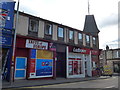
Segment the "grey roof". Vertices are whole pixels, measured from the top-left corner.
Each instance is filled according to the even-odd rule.
[[[84,26],[83,32],[91,33],[93,35],[98,35],[99,31],[100,32],[96,24],[96,22],[94,16],[95,15],[86,15]]]

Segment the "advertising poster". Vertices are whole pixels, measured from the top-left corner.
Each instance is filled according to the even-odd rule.
[[[30,64],[30,73],[35,73],[35,64],[36,66],[35,62],[36,64],[36,59],[31,59]]]
[[[37,78],[48,77],[52,77],[53,75],[53,65],[52,52],[44,50],[31,49],[30,60],[29,69],[30,73],[29,76],[30,74],[29,78]]]
[[[54,43],[49,43],[49,50],[54,51],[56,51],[56,44]]]
[[[7,1],[3,2],[4,1],[0,2],[0,28],[11,29],[12,31],[13,27],[14,14],[14,10],[15,2],[11,1],[13,2],[5,2]]]
[[[32,49],[31,52],[31,59],[36,59],[36,49]]]
[[[37,59],[36,62],[36,76],[53,76],[53,60],[49,59]]]

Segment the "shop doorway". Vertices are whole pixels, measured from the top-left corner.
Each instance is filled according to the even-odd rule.
[[[56,77],[65,77],[66,75],[66,55],[67,54],[63,53],[58,52],[57,55],[56,68]]]
[[[78,78],[85,77],[84,66],[83,55],[78,53],[69,53],[68,56],[68,67],[67,71],[68,69],[67,76],[69,78]]]
[[[26,77],[26,72],[27,58],[25,57],[16,57],[16,61],[15,70],[15,79],[25,79]]]

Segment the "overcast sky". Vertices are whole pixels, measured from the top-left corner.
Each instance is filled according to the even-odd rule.
[[[49,20],[65,25],[78,29],[82,31],[83,31],[84,23],[85,19],[85,15],[89,14],[88,13],[88,0],[20,0],[20,11],[36,16]],[[118,48],[118,12],[118,3],[120,0],[89,0],[90,6],[90,14],[93,14],[95,18],[99,31],[100,29],[99,37],[100,49],[105,49],[106,45],[109,45],[110,49]],[[15,0],[16,2],[19,0]],[[17,6],[17,3],[16,4]]]

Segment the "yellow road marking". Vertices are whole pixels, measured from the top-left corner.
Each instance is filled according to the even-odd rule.
[[[74,83],[70,82],[72,83],[67,83],[59,84],[51,85],[39,86],[27,87],[22,87],[25,88],[42,88],[51,86],[55,86],[66,85],[74,84],[79,83],[86,83],[84,82],[78,82]]]
[[[69,85],[71,84],[82,83],[90,82],[88,81],[83,81],[79,82],[71,83],[73,82],[69,83],[66,83],[68,82],[60,84],[49,85],[39,86],[27,87],[22,87],[25,88],[42,88],[51,86],[55,86],[66,85],[70,84]],[[89,80],[92,81],[99,81],[103,79],[96,79],[97,80]],[[111,78],[107,79],[104,79],[105,80],[110,80]],[[112,77],[115,78],[117,77]]]

